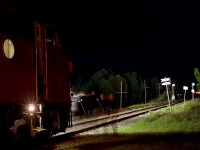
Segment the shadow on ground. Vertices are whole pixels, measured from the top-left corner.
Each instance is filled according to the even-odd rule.
[[[34,150],[69,150],[67,149],[74,150],[108,150],[106,149],[113,150],[167,150],[200,150],[200,131],[199,133],[195,132],[196,133],[177,133],[161,134],[163,133],[151,134],[148,133],[142,134],[123,135],[115,134],[89,135],[82,135],[67,137],[60,138],[56,140],[50,140],[42,144],[38,144],[38,146],[36,143],[32,145],[29,143],[21,143],[20,145],[16,145],[12,148],[24,149],[29,150],[27,149]]]

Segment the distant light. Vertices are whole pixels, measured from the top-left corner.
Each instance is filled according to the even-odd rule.
[[[195,93],[199,95],[200,95],[200,91],[196,91]]]
[[[172,84],[173,88],[175,85],[176,84]]]
[[[196,83],[192,83],[192,86],[196,85],[194,84]]]

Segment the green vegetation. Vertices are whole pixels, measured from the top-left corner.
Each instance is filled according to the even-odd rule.
[[[200,90],[200,73],[198,68],[194,68],[194,75],[196,79],[197,83],[196,86],[197,90]]]
[[[149,102],[149,100],[158,98],[161,93],[166,90],[159,85],[160,80],[156,77],[149,79],[145,79],[145,83],[144,85],[144,80],[140,75],[135,72],[128,72],[121,74],[114,73],[111,69],[107,69],[103,68],[104,69],[99,70],[90,77],[86,79],[84,76],[80,76],[77,80],[73,85],[71,90],[75,93],[83,92],[89,94],[93,92],[91,91],[94,91],[96,95],[100,97],[99,95],[104,95],[107,101],[109,99],[109,95],[112,94],[114,95],[114,108],[118,108],[119,107],[120,97],[120,91],[126,92],[126,94],[123,94],[123,100],[122,107],[125,107],[136,104],[140,104]],[[148,87],[148,91],[146,87],[146,85]],[[145,94],[145,89],[146,91],[146,97]]]
[[[162,133],[183,132],[195,132],[200,131],[200,120],[199,122],[200,116],[200,100],[196,99],[194,100],[196,101],[190,101],[180,105],[174,106],[171,107],[172,109],[171,113],[168,108],[164,108],[164,109],[158,111],[154,111],[150,112],[144,116],[142,120],[132,125],[120,128],[116,131],[120,134],[125,134],[146,133]]]

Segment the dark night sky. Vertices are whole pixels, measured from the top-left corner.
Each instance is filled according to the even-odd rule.
[[[102,68],[108,68],[117,73],[130,71],[134,71],[143,76],[143,78],[156,77],[162,78],[166,76],[171,78],[174,82],[190,86],[191,82],[196,81],[193,72],[195,67],[200,68],[199,58],[200,40],[200,15],[199,2],[190,0],[186,1],[180,0],[158,0],[148,1],[150,0],[132,1],[94,2],[71,2],[58,0],[56,1],[45,3],[38,0],[32,1],[19,0],[15,2],[12,0],[2,3],[12,9],[19,10],[25,14],[42,20],[56,22],[62,34],[64,46],[69,52],[70,57],[74,64],[74,72],[79,73],[83,73],[94,72]]]

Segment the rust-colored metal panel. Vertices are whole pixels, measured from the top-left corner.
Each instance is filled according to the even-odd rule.
[[[8,36],[1,33],[0,36],[0,44],[1,48],[0,55],[0,103],[5,103],[3,104],[12,103],[24,103],[35,100],[35,80],[34,59],[34,47],[33,42],[14,37]],[[13,43],[15,49],[13,58],[9,59],[5,57],[3,49],[3,43],[5,39],[6,39],[9,38]]]
[[[69,104],[71,103],[70,94],[69,68],[67,55],[65,51],[58,48],[54,49],[51,49],[49,46],[48,49],[48,90],[48,98],[47,103],[69,103]]]

